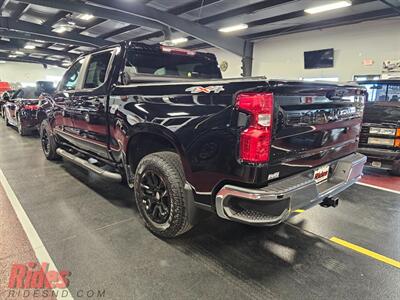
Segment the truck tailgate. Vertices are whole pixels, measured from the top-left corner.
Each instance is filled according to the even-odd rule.
[[[335,84],[274,81],[270,83],[275,98],[275,116],[274,135],[271,146],[271,153],[269,169],[269,180],[286,177],[311,168],[322,166],[321,170],[325,172],[330,171],[324,165],[357,151],[364,97],[364,90],[357,86],[348,86]]]

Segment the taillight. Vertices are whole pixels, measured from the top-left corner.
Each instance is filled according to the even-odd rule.
[[[23,108],[26,110],[32,110],[30,111],[37,110],[38,109],[38,105],[25,105]]]
[[[237,96],[236,103],[236,107],[238,110],[246,112],[250,114],[250,125],[240,134],[240,160],[249,163],[265,163],[269,161],[270,155],[270,150],[272,134],[272,127],[274,103],[274,98],[272,93],[242,93]]]

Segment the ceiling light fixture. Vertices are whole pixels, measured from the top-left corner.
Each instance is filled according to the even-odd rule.
[[[21,51],[15,51],[15,54],[20,55],[24,55],[25,53]]]
[[[90,14],[81,14],[77,17],[80,19],[86,21],[88,21],[94,18],[94,16]]]
[[[219,29],[220,32],[227,33],[236,31],[243,30],[248,28],[248,25],[246,24],[239,24],[237,25],[236,25],[225,27]]]
[[[7,57],[12,58],[16,58],[18,56],[16,55],[11,54]]]
[[[53,29],[53,32],[59,33],[63,33],[69,30],[64,26],[59,26],[61,27],[55,27],[57,28]]]
[[[307,13],[311,14],[315,14],[328,11],[337,9],[351,6],[353,2],[349,1],[340,1],[320,6],[318,6],[303,10]]]
[[[25,45],[24,48],[30,50],[32,50],[36,48],[36,46],[32,45]]]
[[[188,38],[184,37],[179,37],[181,38],[177,38],[169,40],[168,40],[161,42],[162,45],[169,46],[174,46],[180,44],[182,44],[188,42]]]

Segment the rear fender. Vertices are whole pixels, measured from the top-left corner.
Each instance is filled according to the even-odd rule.
[[[163,140],[168,141],[173,147],[175,151],[180,157],[183,167],[186,178],[190,178],[192,172],[188,161],[186,157],[185,152],[182,145],[179,141],[177,137],[173,132],[162,126],[157,124],[141,123],[134,126],[129,129],[127,134],[128,138],[128,143],[124,147],[124,156],[126,157],[126,161],[129,162],[129,149],[131,145],[132,140],[136,137],[141,134],[154,136],[155,139],[159,138]]]

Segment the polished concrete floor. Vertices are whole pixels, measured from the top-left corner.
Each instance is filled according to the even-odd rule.
[[[111,184],[70,164],[49,162],[43,157],[38,137],[20,137],[15,130],[8,128],[0,120],[0,166],[58,269],[71,271],[71,284],[69,288],[72,294],[80,290],[105,290],[105,299],[400,299],[400,269],[329,241],[334,236],[396,260],[400,260],[400,194],[357,185],[342,193],[340,207],[327,209],[316,207],[299,214],[284,224],[273,228],[255,228],[222,220],[210,214],[190,233],[178,239],[165,241],[152,236],[143,226],[133,203],[132,193],[125,185]],[[26,250],[16,247],[15,255]]]

